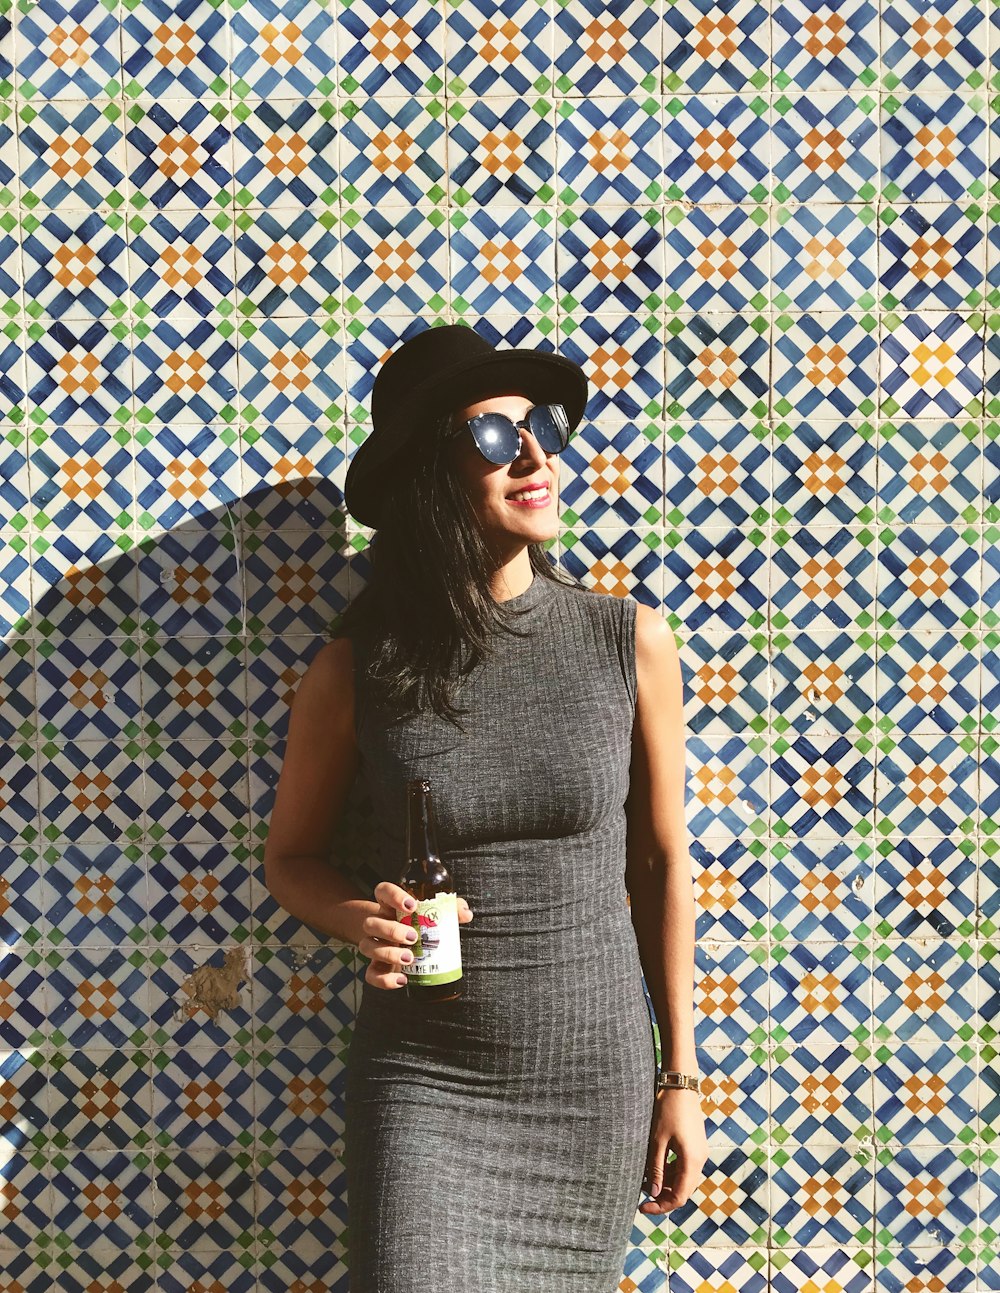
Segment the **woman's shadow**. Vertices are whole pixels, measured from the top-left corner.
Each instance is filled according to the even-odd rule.
[[[356,949],[289,915],[272,899],[264,881],[263,850],[295,689],[315,651],[329,639],[331,624],[369,577],[368,561],[328,519],[343,508],[342,491],[327,477],[257,490],[187,517],[123,550],[108,531],[66,526],[56,510],[44,538],[20,554],[25,566],[18,620],[7,624],[1,728],[5,751],[6,806],[0,820],[0,842],[11,899],[0,922],[10,1003],[3,1039],[27,1058],[47,1038],[61,1057],[24,1081],[24,1149],[40,1127],[62,1138],[68,1178],[101,1176],[92,1151],[133,1148],[136,1134],[154,1138],[166,1157],[134,1174],[129,1221],[186,1231],[183,1200],[198,1183],[224,1192],[224,1209],[191,1227],[206,1241],[234,1251],[240,1235],[267,1223],[279,1234],[287,1214],[282,1150],[308,1165],[327,1198],[303,1242],[326,1249],[314,1272],[343,1260],[346,1187],[342,1170],[344,1056],[358,1006],[365,960]],[[372,862],[371,804],[359,771],[332,843],[330,865],[349,870],[368,893],[380,877]],[[131,1117],[80,1116],[95,1083],[128,1099]],[[132,464],[123,448],[101,458],[110,481],[101,498],[128,497]],[[140,1076],[153,1096],[148,1121],[128,1092]],[[32,451],[33,480],[47,480],[45,448]],[[201,439],[183,444],[184,455],[199,459]],[[35,965],[45,955],[44,991]],[[45,488],[31,496],[43,508]],[[118,1236],[129,1246],[131,1224]]]

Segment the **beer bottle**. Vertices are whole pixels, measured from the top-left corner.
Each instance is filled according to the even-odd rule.
[[[413,912],[397,910],[397,920],[416,928],[418,937],[410,946],[415,959],[401,967],[409,980],[403,992],[422,1001],[441,1002],[460,998],[463,991],[457,896],[453,879],[438,851],[436,824],[429,778],[415,778],[407,781],[406,861],[398,884],[418,902]]]

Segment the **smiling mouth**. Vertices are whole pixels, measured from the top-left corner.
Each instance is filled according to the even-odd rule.
[[[509,495],[506,501],[515,505],[540,507],[548,505],[551,500],[551,490],[547,485],[544,490],[530,493],[528,497],[524,498],[519,498],[514,495]]]

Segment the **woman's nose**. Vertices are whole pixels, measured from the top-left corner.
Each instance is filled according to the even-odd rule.
[[[529,430],[525,429],[522,424],[519,428],[520,436],[519,457],[528,455],[535,460],[543,463],[547,461],[548,455],[541,447]]]

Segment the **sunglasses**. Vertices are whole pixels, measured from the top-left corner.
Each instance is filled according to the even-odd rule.
[[[522,446],[521,427],[529,430],[545,453],[561,453],[567,446],[569,435],[569,422],[564,406],[559,403],[532,407],[523,419],[516,422],[503,414],[491,412],[475,415],[453,431],[449,439],[469,431],[478,450],[489,461],[495,464],[508,464],[518,457]]]

